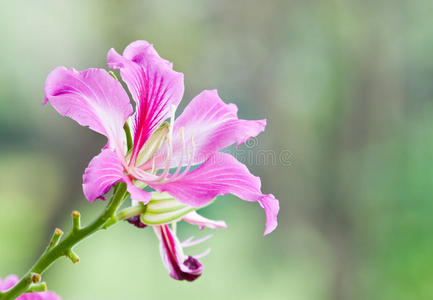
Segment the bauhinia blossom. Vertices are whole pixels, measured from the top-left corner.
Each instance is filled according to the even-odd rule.
[[[18,300],[60,300],[60,297],[55,294],[56,293],[49,291],[45,291],[47,292],[39,292],[27,293],[22,295],[15,299]],[[5,292],[12,288],[13,287],[19,282],[19,280],[18,276],[14,275],[10,275],[3,279],[0,278],[0,292]]]
[[[179,117],[175,120],[175,111],[183,96],[184,90],[183,74],[174,71],[172,63],[160,57],[151,45],[145,41],[137,41],[128,45],[121,56],[112,48],[108,53],[108,67],[120,70],[120,74],[135,102],[136,108],[134,112],[127,94],[115,76],[102,69],[88,69],[81,72],[63,67],[58,67],[48,75],[45,87],[45,103],[49,102],[61,115],[67,116],[107,137],[108,143],[97,156],[92,159],[83,176],[83,190],[87,199],[92,202],[103,197],[117,181],[126,183],[133,205],[146,205],[145,213],[129,222],[137,224],[141,223],[154,226],[154,231],[159,239],[162,258],[172,277],[176,279],[193,280],[202,274],[202,266],[195,257],[184,255],[182,247],[200,242],[188,240],[183,244],[179,242],[175,234],[175,222],[182,220],[203,227],[215,228],[226,227],[224,221],[211,221],[197,214],[196,210],[209,204],[219,195],[233,194],[246,201],[257,202],[264,208],[266,216],[266,235],[276,228],[279,203],[272,194],[262,194],[260,179],[252,175],[245,166],[229,154],[218,151],[234,143],[239,145],[263,131],[267,120],[244,120],[237,118],[237,105],[224,103],[215,90],[203,91],[191,101]],[[167,223],[174,224],[171,230]]]

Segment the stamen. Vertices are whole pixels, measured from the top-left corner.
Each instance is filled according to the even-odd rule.
[[[152,167],[150,172],[145,171],[139,168],[135,168],[137,174],[141,180],[145,180],[149,183],[167,183],[172,182],[181,178],[185,176],[190,169],[194,160],[195,148],[194,136],[191,136],[191,152],[185,140],[185,132],[184,127],[180,127],[180,133],[182,141],[182,150],[181,154],[179,158],[179,162],[174,173],[170,176],[170,169],[171,163],[173,159],[173,137],[174,119],[176,106],[172,105],[171,108],[171,114],[170,119],[169,130],[166,138],[167,142],[167,152],[165,161],[165,165],[161,173],[157,175],[158,170],[155,170],[156,166],[155,157],[152,158]],[[188,162],[186,167],[183,171],[182,169],[185,162]],[[158,176],[155,178],[148,178],[153,176]],[[186,153],[186,159],[184,158]],[[171,176],[168,178],[166,177]]]
[[[167,183],[175,181],[184,177],[184,176],[189,170],[192,164],[192,163],[194,156],[195,145],[194,140],[192,135],[191,139],[191,143],[192,153],[191,155],[187,146],[183,146],[185,147],[185,151],[187,155],[187,167],[180,173],[178,172],[182,169],[181,164],[183,164],[183,151],[182,154],[182,158],[176,171],[175,174],[165,181],[164,183]]]
[[[211,234],[197,240],[193,240],[194,237],[191,237],[186,240],[185,241],[181,243],[182,247],[190,247],[201,243],[207,240],[213,236],[212,234]]]
[[[152,168],[150,173],[153,174],[154,174],[155,170],[155,157],[153,157],[152,160]]]
[[[180,131],[182,142],[182,150],[180,158],[179,163],[175,172],[170,178],[168,181],[169,182],[178,175],[182,167],[184,154],[187,152],[187,159],[189,159],[189,157],[185,141],[184,131],[184,127],[182,127],[181,126]]]
[[[191,242],[194,238],[194,236],[191,236],[185,240],[181,243],[182,245],[183,247],[185,243],[187,243]]]
[[[198,259],[202,258],[206,256],[211,252],[211,248],[206,249],[203,253],[202,251],[202,253],[195,256],[193,256],[197,259]]]
[[[188,158],[188,162],[187,166],[183,171],[183,172],[176,177],[175,180],[178,180],[182,178],[187,174],[190,169],[191,168],[195,153],[195,149],[194,136],[191,136],[191,141],[192,155]]]
[[[136,179],[143,182],[153,182],[155,181],[157,177],[153,174],[146,172],[138,168],[130,168],[129,173]]]
[[[162,182],[167,176],[169,172],[171,159],[172,155],[172,140],[173,130],[175,115],[176,106],[172,104],[171,109],[171,114],[170,119],[169,132],[167,136],[168,150],[165,168],[160,176],[157,180],[158,182]]]

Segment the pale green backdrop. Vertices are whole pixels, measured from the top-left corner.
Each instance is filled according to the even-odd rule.
[[[269,236],[263,237],[264,215],[260,206],[224,196],[201,213],[213,218],[226,220],[231,229],[217,231],[205,245],[190,250],[192,255],[211,246],[212,253],[201,261],[206,265],[204,275],[194,283],[178,282],[170,279],[161,262],[156,238],[150,230],[139,230],[125,224],[118,224],[109,231],[98,234],[76,248],[82,262],[73,266],[66,258],[50,269],[44,278],[50,287],[67,300],[156,299],[203,299],[384,300],[433,299],[433,4],[431,0],[393,1],[330,0],[216,1],[205,0],[159,1],[19,1],[0,1],[0,277],[13,273],[23,274],[40,253],[55,227],[70,228],[68,217],[72,209],[80,209],[84,223],[94,218],[104,203],[89,204],[84,198],[81,189],[81,176],[86,165],[104,144],[104,138],[59,115],[49,106],[42,107],[44,82],[48,73],[58,65],[78,68],[105,67],[105,55],[111,46],[120,51],[130,42],[139,39],[149,40],[164,58],[174,62],[175,69],[185,74],[186,91],[182,107],[201,90],[217,88],[222,98],[238,105],[240,117],[252,119],[268,118],[268,128],[251,147],[241,146],[236,153],[273,153],[275,160],[248,159],[249,168],[262,178],[263,192],[276,194],[281,206],[279,228]],[[191,234],[201,236],[207,233],[183,224],[179,229],[183,238]]]

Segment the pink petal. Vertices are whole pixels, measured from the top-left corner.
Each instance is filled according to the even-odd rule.
[[[92,202],[99,198],[106,199],[102,196],[108,192],[113,185],[120,181],[127,183],[127,189],[134,201],[146,203],[150,201],[151,194],[135,186],[129,177],[124,174],[122,165],[116,153],[115,153],[109,149],[103,149],[100,154],[99,154],[93,158],[87,167],[83,176],[83,190],[86,197],[90,202]]]
[[[17,300],[60,300],[60,297],[53,292],[49,291],[45,292],[41,292],[31,293],[24,294],[17,298]]]
[[[193,281],[202,275],[203,268],[200,262],[195,258],[191,256],[186,256],[183,251],[181,244],[175,234],[171,230],[168,225],[164,225],[160,226],[154,226],[154,230],[160,242],[160,251],[164,266],[167,268],[171,277],[177,280],[182,280]]]
[[[69,117],[73,119],[83,126],[88,126],[93,130],[108,137],[111,146],[122,150],[122,143],[124,135],[123,126],[128,117],[132,114],[132,107],[126,93],[119,82],[116,80],[103,69],[89,69],[79,72],[74,69],[68,69],[64,67],[58,67],[49,74],[45,86],[45,105],[48,101],[61,115]]]
[[[83,190],[86,198],[91,202],[95,201],[98,198],[102,198],[103,195],[109,191],[111,187],[119,181],[123,179],[124,175],[122,165],[116,153],[115,153],[109,149],[103,149],[100,154],[99,154],[92,159],[87,167],[83,176]]]
[[[151,199],[151,193],[145,191],[135,186],[134,184],[129,177],[125,177],[123,180],[127,185],[127,189],[130,194],[132,200],[133,200],[136,206],[137,202],[142,202],[143,204],[147,204]]]
[[[279,201],[271,194],[267,195],[266,195],[259,200],[259,204],[264,208],[266,216],[266,229],[264,233],[266,235],[272,232],[277,226],[278,225],[277,218],[279,210]]]
[[[160,63],[166,64],[165,65],[172,70],[173,64],[167,60],[161,58],[154,48],[152,44],[151,44],[146,41],[141,40],[137,40],[129,44],[125,49],[123,53],[124,57],[138,64],[146,64],[146,61],[150,58],[156,60]]]
[[[19,280],[19,277],[15,275],[8,275],[3,281],[0,277],[0,291],[6,291],[13,287]]]
[[[213,229],[222,228],[229,228],[223,220],[219,220],[217,221],[208,219],[200,215],[195,211],[193,211],[184,216],[182,219],[187,222],[194,225],[198,225],[202,230],[205,226],[206,227]]]
[[[201,207],[206,205],[219,195],[233,194],[246,201],[256,201],[260,203],[264,209],[267,217],[265,234],[269,233],[277,226],[278,202],[273,195],[263,195],[260,190],[261,184],[259,177],[254,176],[248,171],[247,167],[228,154],[218,152],[213,155],[197,169],[189,172],[179,179],[171,182],[158,184],[148,184],[153,188],[160,192],[166,191],[181,202],[196,207]]]
[[[173,71],[170,63],[165,60],[161,59],[151,45],[143,41],[138,41],[133,43],[126,48],[123,56],[119,55],[114,49],[109,50],[107,59],[109,67],[113,69],[120,69],[120,73],[123,79],[126,83],[137,105],[136,112],[134,116],[134,143],[131,158],[131,165],[134,165],[138,154],[143,145],[150,136],[162,123],[170,114],[172,105],[177,106],[181,100],[184,91],[183,74]]]
[[[192,100],[175,122],[173,133],[173,156],[170,167],[175,167],[179,164],[182,155],[186,156],[182,151],[184,140],[191,153],[194,149],[194,156],[191,162],[192,165],[200,163],[204,161],[215,152],[236,142],[238,146],[252,137],[256,136],[264,130],[266,125],[266,120],[246,120],[238,119],[237,114],[237,108],[235,104],[226,104],[220,98],[216,90],[208,90],[201,93]],[[155,166],[162,167],[165,162],[167,154],[167,144],[165,147],[158,151],[155,156]],[[153,161],[149,161],[143,168],[150,168]],[[184,138],[182,138],[181,129],[183,126],[184,130]],[[187,159],[184,159],[183,165],[187,164]],[[192,139],[194,142],[194,148],[192,145]]]

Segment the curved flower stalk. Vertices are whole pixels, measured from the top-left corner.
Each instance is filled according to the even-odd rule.
[[[15,299],[20,300],[60,300],[60,297],[53,292],[49,291],[37,291],[38,287],[41,290],[46,290],[46,284],[42,284],[40,285],[35,285],[29,292],[22,295]],[[10,275],[3,279],[3,281],[0,277],[0,292],[6,292],[15,286],[19,281],[18,276],[14,275]]]
[[[87,199],[92,202],[99,198],[104,199],[104,195],[118,182],[125,182],[132,201],[131,208],[120,214],[118,219],[135,218],[129,222],[142,225],[152,225],[160,242],[163,261],[174,279],[194,280],[202,273],[202,267],[196,258],[184,256],[181,244],[167,224],[183,220],[201,227],[219,228],[227,225],[222,221],[210,221],[194,211],[209,204],[219,195],[233,194],[246,201],[257,202],[264,208],[266,216],[266,235],[277,227],[278,202],[272,194],[262,194],[260,179],[252,175],[245,166],[230,155],[218,151],[234,143],[239,145],[264,131],[266,120],[242,120],[237,117],[237,107],[233,104],[227,104],[222,101],[215,90],[204,91],[194,98],[179,117],[175,119],[175,111],[183,96],[184,89],[183,74],[173,70],[173,65],[158,55],[151,44],[144,41],[136,41],[127,46],[122,55],[111,49],[108,53],[108,66],[112,69],[118,69],[136,104],[135,113],[126,92],[115,76],[102,69],[89,69],[80,72],[60,66],[49,74],[45,87],[45,103],[49,103],[62,115],[72,118],[80,124],[106,136],[109,141],[100,153],[92,159],[83,176],[83,190]],[[139,221],[135,215],[141,216]]]

